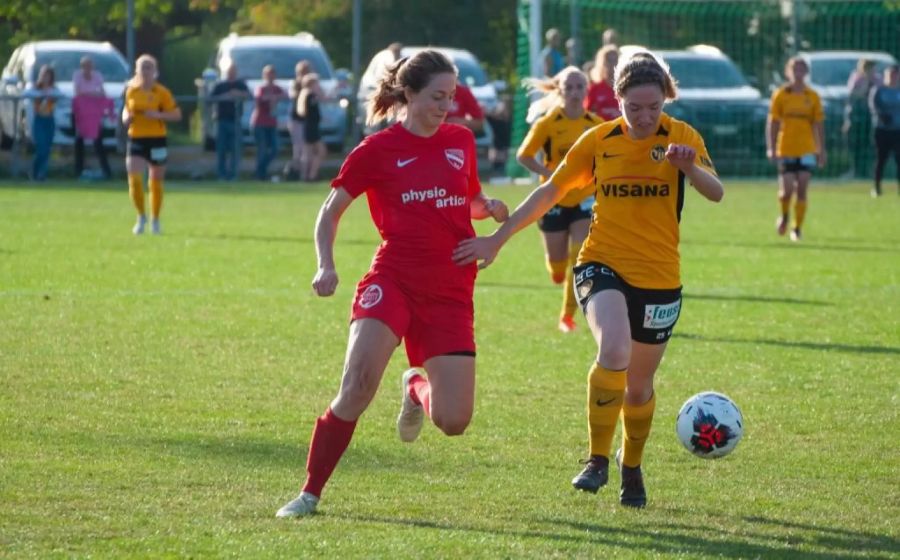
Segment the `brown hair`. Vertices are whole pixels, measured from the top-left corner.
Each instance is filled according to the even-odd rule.
[[[618,48],[615,44],[608,44],[598,49],[595,55],[594,63],[590,71],[590,77],[592,82],[599,83],[603,81],[603,75],[606,68],[606,57],[611,52],[615,52],[618,58],[619,51]]]
[[[52,87],[55,85],[55,70],[50,64],[45,64],[40,67],[38,77],[35,86],[39,88]]]
[[[374,124],[386,118],[395,112],[398,105],[406,105],[408,101],[405,96],[404,89],[408,88],[417,93],[426,87],[434,75],[444,73],[458,74],[456,67],[446,56],[434,50],[423,50],[411,57],[401,59],[387,68],[385,73],[367,104],[367,124]]]
[[[657,85],[663,93],[666,99],[675,99],[677,95],[677,83],[665,66],[650,53],[646,51],[635,52],[628,60],[620,61],[616,68],[614,82],[614,89],[618,98],[623,98],[626,92],[633,87],[650,84]]]

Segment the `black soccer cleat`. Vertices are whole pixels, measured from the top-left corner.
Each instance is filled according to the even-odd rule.
[[[620,503],[624,506],[636,508],[641,508],[645,507],[647,500],[646,492],[640,466],[634,467],[627,467],[622,464],[622,449],[619,449],[616,454],[616,462],[621,474],[621,480]]]
[[[583,470],[572,480],[572,484],[575,489],[588,492],[595,493],[608,482],[608,473],[609,461],[608,457],[595,455],[584,462],[585,466]]]

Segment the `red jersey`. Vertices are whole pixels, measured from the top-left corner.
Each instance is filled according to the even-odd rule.
[[[589,86],[588,91],[584,101],[584,108],[587,110],[596,114],[606,121],[613,120],[619,117],[621,114],[619,105],[612,87],[604,81],[597,83],[592,81]]]
[[[474,136],[466,127],[443,123],[436,133],[426,138],[415,135],[397,123],[366,138],[347,157],[332,184],[332,188],[343,187],[353,198],[366,193],[372,219],[383,240],[373,260],[372,269],[399,272],[406,278],[415,277],[420,285],[446,282],[446,277],[458,271],[474,279],[473,268],[453,264],[451,256],[459,241],[475,236],[470,215],[470,203],[481,191],[477,170]]]
[[[458,83],[452,104],[445,118],[464,118],[468,116],[473,119],[479,120],[484,119],[484,113],[471,91],[467,86]]]

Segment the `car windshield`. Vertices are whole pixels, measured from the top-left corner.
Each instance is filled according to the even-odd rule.
[[[667,63],[670,67],[672,74],[678,82],[678,88],[691,89],[736,88],[747,86],[747,81],[733,63],[725,59],[701,58],[678,58],[666,58]]]
[[[30,81],[36,81],[39,70],[43,65],[48,64],[53,67],[58,82],[71,82],[74,72],[80,68],[80,62],[83,57],[87,56],[92,59],[95,70],[99,72],[105,82],[126,82],[129,77],[129,71],[125,61],[113,53],[103,53],[72,50],[68,51],[55,51],[37,52],[36,61],[31,71]]]
[[[815,59],[811,61],[810,76],[810,81],[815,84],[823,86],[844,86],[848,84],[850,75],[853,73],[857,65],[857,59]],[[887,65],[885,61],[876,61],[876,73],[882,73]]]
[[[277,79],[291,79],[295,74],[295,65],[302,60],[309,61],[314,71],[322,80],[332,79],[332,71],[329,63],[320,49],[312,47],[244,47],[232,49],[231,57],[238,70],[239,77],[243,79],[261,79],[263,67],[270,64],[274,66]]]
[[[453,61],[459,71],[459,77],[460,81],[468,86],[481,86],[487,84],[487,79],[483,70],[476,61],[468,58],[458,58]]]

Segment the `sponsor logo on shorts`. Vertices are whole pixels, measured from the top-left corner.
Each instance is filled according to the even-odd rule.
[[[590,292],[592,288],[593,280],[587,279],[580,283],[577,288],[578,294],[580,299],[584,299]]]
[[[459,149],[445,149],[445,156],[449,164],[457,170],[461,170],[465,163],[464,154],[463,150]]]
[[[359,295],[358,302],[359,306],[364,309],[368,309],[380,303],[383,297],[383,292],[381,287],[376,284],[371,284]]]
[[[669,304],[660,304],[646,305],[644,315],[643,327],[651,329],[664,329],[673,325],[677,319],[680,311],[681,299]]]

